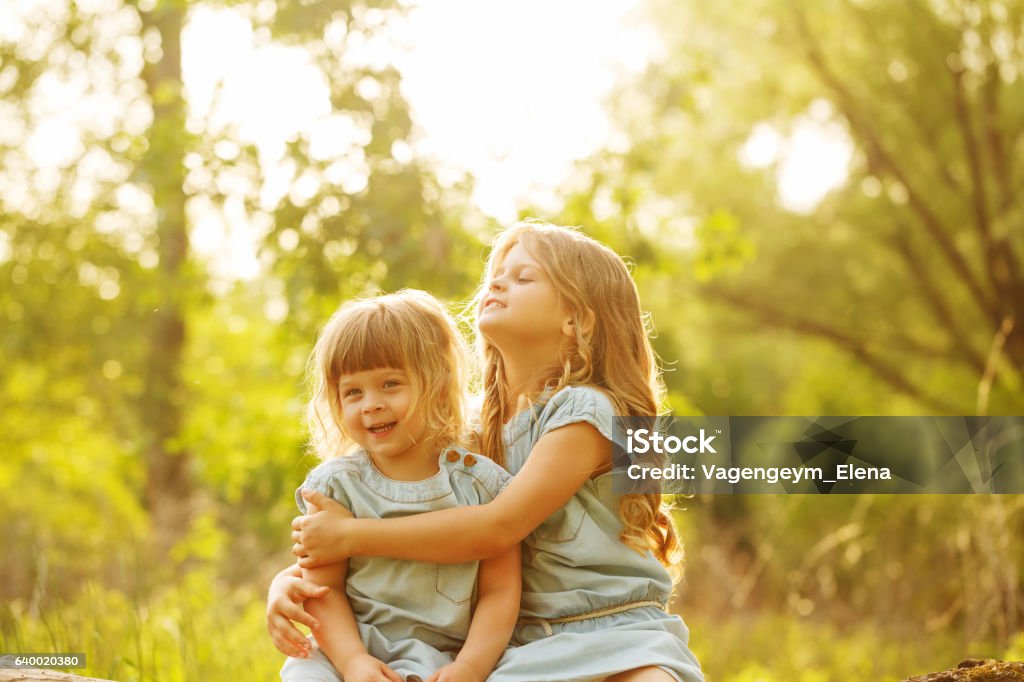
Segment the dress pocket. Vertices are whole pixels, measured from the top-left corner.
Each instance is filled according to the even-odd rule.
[[[435,585],[437,593],[454,603],[459,604],[467,602],[473,597],[476,585],[476,579],[479,562],[471,562],[456,564],[437,564],[437,573]]]
[[[574,497],[564,506],[543,522],[532,534],[536,540],[555,543],[563,543],[570,542],[578,536],[584,520],[585,510],[578,500]]]

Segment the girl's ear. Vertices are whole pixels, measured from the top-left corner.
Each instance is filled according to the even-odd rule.
[[[570,338],[576,338],[576,329],[575,324],[572,317],[567,317],[563,320],[562,331],[563,335]]]
[[[594,322],[594,315],[592,311],[588,309],[584,309],[574,316],[568,316],[563,323],[562,331],[564,335],[575,339],[580,331],[584,334],[588,334],[593,330]]]

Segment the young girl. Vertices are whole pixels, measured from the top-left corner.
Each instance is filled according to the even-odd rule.
[[[617,495],[611,490],[613,415],[654,415],[662,395],[656,365],[643,322],[636,289],[622,260],[609,249],[574,230],[527,222],[499,235],[488,263],[486,280],[475,300],[483,361],[482,451],[515,475],[508,487],[491,503],[394,520],[376,521],[349,518],[337,504],[293,521],[294,552],[305,556],[299,564],[313,566],[351,556],[387,556],[428,561],[463,561],[497,555],[524,539],[522,606],[512,645],[489,680],[516,682],[703,680],[698,663],[687,647],[688,632],[682,620],[665,612],[672,585],[668,570],[680,551],[659,495]],[[310,586],[295,583],[277,588],[296,602]],[[316,493],[304,492],[308,501],[323,501]],[[280,610],[271,605],[271,612],[280,619]]]
[[[462,338],[439,302],[424,292],[407,291],[343,304],[323,329],[310,360],[315,391],[307,412],[316,452],[324,461],[309,474],[302,488],[318,492],[321,502],[340,503],[359,519],[380,519],[491,501],[509,480],[508,474],[488,459],[470,454],[456,444],[464,432]],[[345,682],[435,680],[483,682],[505,649],[517,617],[520,586],[518,547],[513,546],[479,562],[467,559],[460,564],[358,557],[301,572],[304,579],[330,587],[325,596],[305,602],[308,614],[320,622],[314,634],[320,650],[305,658],[289,658],[281,672],[282,680],[320,680]],[[318,507],[296,496],[303,513],[315,513]]]

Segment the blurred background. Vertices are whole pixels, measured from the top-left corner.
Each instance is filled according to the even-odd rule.
[[[1022,414],[1024,357],[1024,0],[745,0],[729,4],[676,0],[470,2],[246,0],[0,0],[0,652],[87,651],[90,675],[119,680],[274,680],[282,660],[265,633],[264,596],[271,575],[288,563],[294,490],[314,462],[302,449],[303,366],[318,327],[344,298],[373,289],[424,288],[458,306],[479,281],[487,244],[497,229],[527,215],[580,226],[632,260],[676,413],[722,415]],[[966,656],[1024,658],[1024,499],[1020,496],[726,496],[678,500],[677,521],[687,544],[686,582],[673,605],[691,627],[691,644],[713,682],[890,680],[950,667]]]

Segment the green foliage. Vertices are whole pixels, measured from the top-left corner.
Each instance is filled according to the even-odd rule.
[[[913,675],[953,667],[963,658],[950,653],[956,645],[954,641],[940,636],[925,641],[915,638],[899,641],[861,624],[843,632],[830,624],[793,616],[763,615],[724,623],[690,619],[691,641],[709,682],[861,682],[871,680],[894,682]]]
[[[697,228],[695,234],[698,244],[697,254],[694,260],[694,276],[698,281],[706,282],[721,274],[738,274],[746,264],[754,260],[756,249],[751,241],[742,237],[736,217],[725,210],[718,210],[710,214]]]
[[[88,577],[107,571],[109,549],[123,543],[136,543],[143,537],[147,522],[135,494],[141,471],[129,448],[105,431],[94,428],[99,406],[72,376],[55,383],[42,368],[15,364],[8,366],[3,382],[3,437],[0,448],[6,455],[0,469],[0,484],[5,502],[0,508],[0,539],[7,548],[19,548],[5,563],[5,580],[0,588],[6,600],[19,595],[41,599],[52,586],[60,596]]]
[[[1007,47],[1020,33],[1021,4],[847,2],[840,0],[810,5],[768,0],[732,5],[652,1],[648,6],[665,48],[642,79],[623,88],[612,105],[631,142],[625,151],[600,153],[580,166],[589,183],[568,200],[557,220],[594,227],[595,233],[654,267],[666,281],[641,292],[650,306],[666,297],[700,301],[702,313],[655,317],[661,331],[674,337],[674,346],[659,350],[666,357],[693,355],[701,344],[718,362],[693,364],[687,385],[678,385],[705,413],[770,414],[791,411],[852,413],[863,401],[840,379],[814,393],[804,389],[798,403],[778,400],[805,370],[792,364],[840,362],[845,379],[881,398],[871,412],[1012,413],[1019,411],[1024,357],[1021,205],[1019,165],[1009,160],[1019,154],[1024,98],[1017,84],[1019,51]],[[850,145],[847,176],[823,198],[788,209],[782,189],[790,140],[814,129]],[[752,161],[749,146],[766,135],[778,143],[776,152]],[[804,187],[831,169],[822,158],[798,180]],[[759,378],[734,391],[738,374]],[[1009,319],[1018,331],[1000,332]],[[756,354],[760,370],[748,365]]]
[[[1004,660],[1024,660],[1024,633],[1019,633],[1010,647],[1001,658]]]
[[[5,651],[57,651],[86,652],[88,667],[74,673],[127,682],[150,679],[173,682],[202,679],[274,679],[282,662],[267,638],[261,591],[250,587],[231,589],[208,567],[194,569],[144,597],[130,595],[117,588],[105,588],[92,581],[86,582],[73,600],[49,605],[44,614],[30,612],[20,600],[7,605],[0,620],[0,646]]]
[[[1020,565],[1024,564],[1024,547],[1018,542],[1024,522],[1024,501],[1017,496],[804,496],[753,495],[704,497],[677,501],[677,522],[687,545],[686,583],[676,604],[692,627],[695,650],[708,652],[711,672],[731,670],[726,662],[755,660],[782,679],[792,679],[783,672],[802,668],[795,647],[803,637],[808,660],[838,679],[876,679],[942,670],[969,656],[998,657],[1018,632]],[[761,649],[742,653],[763,626]],[[776,634],[780,637],[778,659],[767,639]],[[701,623],[707,623],[709,643],[701,643]],[[720,627],[740,630],[720,638]],[[735,652],[721,649],[732,642],[741,648]]]
[[[0,380],[0,476],[5,504],[0,509],[0,541],[20,549],[4,559],[4,650],[64,648],[84,637],[96,672],[118,679],[231,679],[237,673],[215,647],[227,646],[265,664],[256,677],[271,677],[279,664],[263,631],[261,594],[267,573],[287,561],[288,521],[295,513],[293,491],[312,462],[303,452],[303,368],[316,328],[344,298],[374,287],[421,286],[443,294],[466,293],[477,274],[478,244],[464,232],[466,184],[443,194],[429,167],[393,150],[412,141],[413,128],[394,68],[344,60],[350,44],[371,38],[395,10],[392,2],[281,3],[268,12],[268,3],[226,3],[282,44],[298,45],[307,50],[331,87],[332,115],[352,121],[352,154],[366,159],[365,184],[339,186],[338,159],[315,156],[305,135],[292,141],[282,162],[320,187],[309,196],[293,189],[283,201],[266,203],[261,195],[265,160],[231,130],[186,121],[179,58],[180,33],[195,5],[162,1],[144,9],[135,3],[22,5],[0,44],[1,117],[11,134],[0,139],[0,342],[6,367]],[[263,250],[267,274],[251,285],[224,288],[188,250],[190,206],[219,210],[231,202],[270,224]],[[81,83],[82,96],[115,103],[105,120],[84,118],[68,158],[40,168],[16,139],[25,138],[46,119],[46,79]],[[162,553],[151,553],[154,539],[168,532],[165,522],[184,523],[175,544]],[[211,608],[215,587],[238,600]],[[185,511],[181,516],[158,513],[167,501]]]

